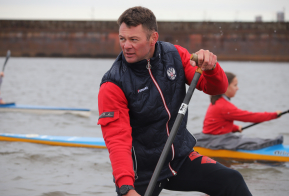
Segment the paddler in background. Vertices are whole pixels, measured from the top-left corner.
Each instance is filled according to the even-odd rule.
[[[242,137],[244,136],[234,134],[234,132],[242,132],[242,126],[234,124],[235,120],[239,121],[246,122],[258,123],[278,118],[281,111],[271,112],[253,112],[242,110],[238,108],[230,102],[231,98],[234,97],[239,88],[238,85],[238,80],[235,74],[229,72],[225,72],[228,80],[229,85],[227,91],[223,94],[210,96],[211,103],[208,108],[205,117],[203,124],[203,129],[202,133],[194,134],[198,141],[196,146],[208,148],[213,149],[223,149],[234,150],[239,149],[254,150],[273,145],[283,143],[283,137],[279,136],[274,139],[248,138]]]
[[[2,79],[4,76],[4,72],[0,72],[0,88],[2,83]],[[5,103],[1,97],[1,90],[0,92],[0,104],[5,104]]]
[[[98,122],[101,126],[104,139],[109,153],[117,195],[134,196],[144,195],[154,171],[186,93],[186,84],[190,84],[197,68],[196,63],[190,61],[191,54],[183,47],[166,42],[158,41],[159,36],[155,16],[151,10],[143,7],[133,7],[125,11],[118,19],[119,29],[119,40],[122,50],[110,69],[104,76],[101,83],[98,98],[99,118]],[[188,113],[186,113],[170,151],[158,178],[154,191],[152,196],[158,196],[163,189],[175,191],[199,191],[210,195],[235,196],[250,196],[251,194],[243,178],[240,173],[194,151],[195,139],[186,127],[187,123]],[[225,93],[228,85],[226,75],[217,61],[217,57],[208,50],[198,50],[198,65],[204,70],[195,88],[211,95]]]

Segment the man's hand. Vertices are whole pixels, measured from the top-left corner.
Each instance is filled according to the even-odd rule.
[[[278,118],[279,116],[279,115],[283,112],[278,110],[276,111]]]
[[[4,77],[4,73],[2,72],[0,72],[0,76],[3,77]]]
[[[127,194],[123,196],[142,196],[140,195],[134,190],[129,190]]]
[[[214,69],[215,65],[217,61],[217,56],[213,54],[213,53],[208,50],[204,50],[202,49],[195,53],[198,55],[198,66],[203,70],[210,70]],[[190,60],[190,64],[193,66],[196,66],[196,63],[194,61]]]

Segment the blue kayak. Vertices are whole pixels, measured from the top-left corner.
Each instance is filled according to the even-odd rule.
[[[289,162],[289,146],[287,145],[278,144],[276,145],[257,150],[238,150],[234,151],[230,150],[215,150],[199,147],[194,147],[194,150],[205,156],[213,157],[226,158],[238,159],[251,160],[276,161],[281,162]],[[83,137],[61,136],[54,136],[31,134],[8,134],[2,133],[0,136],[0,141],[26,142],[51,145],[61,146],[76,147],[99,148],[106,148],[103,138],[89,137]]]
[[[11,103],[0,104],[0,108],[1,107],[14,106],[15,104],[15,102],[11,102]]]
[[[86,137],[66,136],[51,136],[47,135],[29,134],[16,134],[0,133],[0,141],[5,141],[22,142],[26,142],[42,144],[53,145],[59,146],[78,147],[99,148],[106,148],[103,138]]]
[[[194,150],[205,156],[221,158],[235,159],[242,160],[257,160],[268,161],[285,162],[289,162],[289,145],[285,145],[279,144],[260,149],[256,150],[225,150],[221,149],[215,150],[210,149],[201,147],[194,147]]]
[[[0,104],[0,112],[24,112],[28,113],[47,114],[63,114],[68,113],[73,114],[77,114],[81,116],[89,116],[91,112],[90,109],[82,108],[77,108],[61,107],[41,106],[21,105],[20,105],[13,103],[8,103],[6,104]]]

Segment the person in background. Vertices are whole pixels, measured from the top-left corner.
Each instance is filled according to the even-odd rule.
[[[225,134],[232,132],[242,132],[242,126],[234,124],[235,120],[239,121],[257,123],[267,121],[278,118],[278,116],[282,111],[270,112],[253,112],[242,110],[238,108],[230,102],[230,98],[234,97],[239,88],[238,87],[238,80],[235,74],[229,72],[225,72],[228,79],[229,86],[227,90],[224,94],[218,95],[211,95],[211,103],[208,108],[205,117],[203,124],[203,133],[216,135]]]
[[[2,77],[4,77],[4,73],[2,72],[0,72],[0,86],[1,88],[2,81]],[[5,103],[1,97],[1,90],[0,92],[0,104],[5,104]]]
[[[157,163],[177,115],[186,93],[186,84],[190,84],[197,68],[196,63],[190,60],[191,54],[183,47],[166,42],[158,41],[158,32],[156,19],[152,11],[143,7],[134,7],[126,10],[118,19],[119,31],[119,40],[122,51],[116,59],[111,68],[102,78],[98,98],[99,118],[98,123],[101,127],[104,139],[109,153],[117,195],[134,196],[144,195]],[[247,196],[251,194],[241,174],[237,171],[226,167],[216,161],[195,152],[193,148],[196,143],[195,139],[186,128],[188,114],[186,114],[181,124],[173,144],[157,181],[153,196],[157,196],[164,189],[176,191],[200,191],[210,195],[235,196]],[[196,88],[208,94],[212,95],[225,93],[228,83],[224,72],[217,61],[217,56],[207,50],[198,50],[198,65],[204,70],[198,82]]]
[[[203,129],[201,133],[194,134],[197,140],[196,146],[206,148],[217,150],[219,149],[234,150],[242,149],[243,150],[255,150],[278,144],[283,144],[283,136],[281,135],[275,138],[266,139],[260,138],[253,138],[245,137],[241,134],[235,134],[235,132],[242,132],[242,126],[234,124],[235,120],[239,121],[248,122],[258,123],[278,118],[278,116],[282,111],[270,112],[253,112],[242,110],[238,108],[230,102],[230,99],[235,96],[238,89],[238,80],[235,74],[229,72],[225,72],[228,80],[229,85],[227,90],[224,94],[216,95],[211,95],[211,103],[208,108],[205,117],[203,124]]]

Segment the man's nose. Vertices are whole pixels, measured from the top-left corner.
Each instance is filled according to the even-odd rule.
[[[130,42],[126,41],[123,46],[125,50],[126,49],[132,48],[132,46]]]

